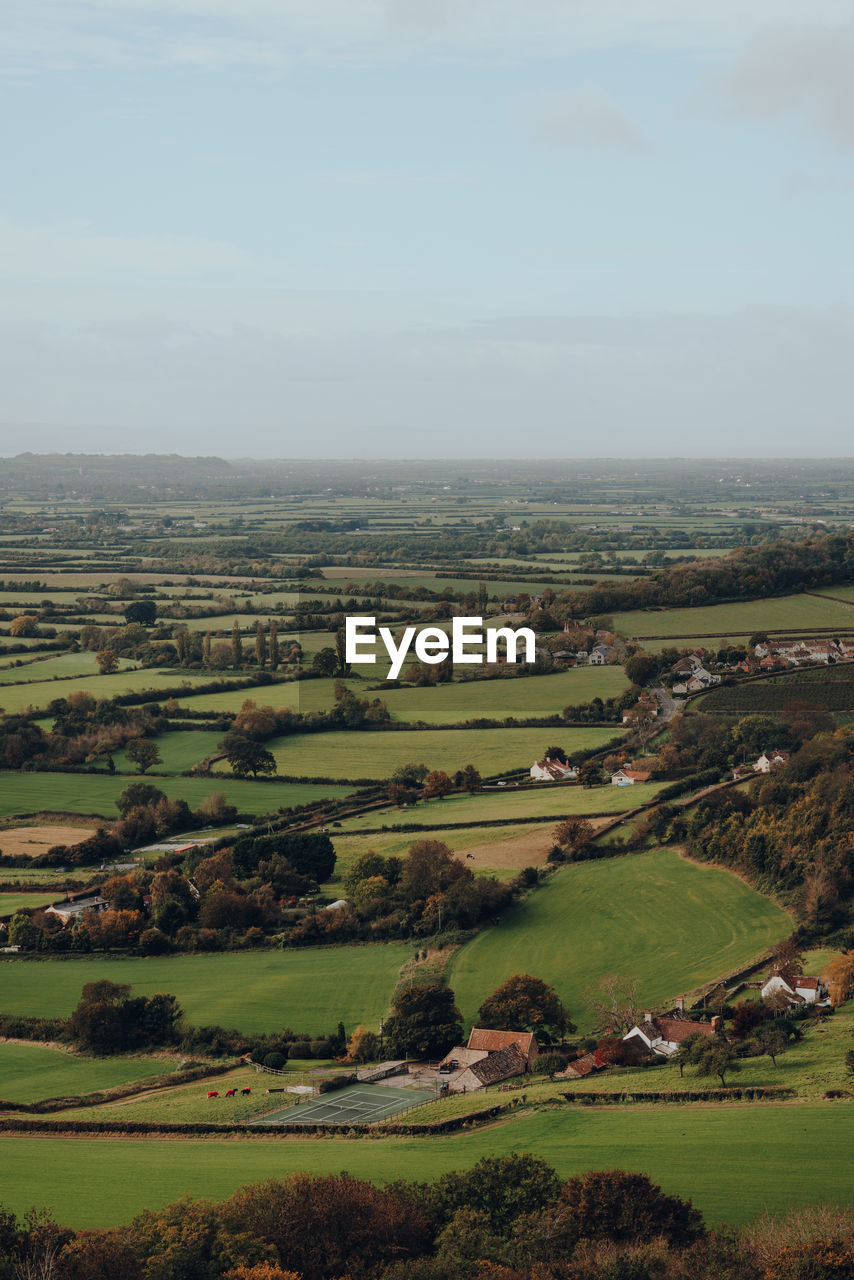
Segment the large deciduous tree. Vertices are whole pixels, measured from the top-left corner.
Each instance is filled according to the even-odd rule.
[[[384,1030],[391,1052],[397,1056],[430,1059],[440,1058],[462,1038],[462,1015],[456,1006],[454,992],[449,988],[436,984],[430,986],[416,987],[400,993],[394,1001],[392,1013],[386,1021]]]
[[[552,987],[539,978],[525,974],[511,976],[483,1002],[478,1013],[478,1024],[484,1027],[520,1031],[532,1031],[548,1041],[576,1030],[567,1010]]]

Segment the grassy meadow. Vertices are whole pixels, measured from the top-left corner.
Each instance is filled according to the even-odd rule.
[[[562,868],[542,887],[502,917],[501,924],[485,930],[454,955],[448,979],[467,1024],[473,1020],[479,1005],[501,982],[515,973],[530,973],[554,985],[581,1030],[592,1030],[597,1020],[585,1001],[603,975],[618,974],[637,978],[639,1001],[652,1007],[729,972],[770,948],[792,929],[789,915],[728,872],[688,862],[674,849],[663,849]]]
[[[466,681],[421,688],[382,689],[367,690],[363,682],[346,681],[358,697],[383,699],[394,721],[434,724],[454,724],[477,718],[492,719],[542,717],[560,713],[565,706],[590,702],[595,696],[604,699],[619,696],[630,685],[621,666],[599,667],[583,667],[549,675]],[[298,682],[298,709],[303,712],[332,709],[334,702],[334,680],[313,680]],[[266,692],[261,690],[257,701],[266,702]]]
[[[430,1180],[449,1170],[469,1168],[485,1156],[534,1151],[566,1177],[591,1169],[624,1168],[648,1173],[668,1193],[691,1198],[711,1224],[744,1224],[768,1210],[782,1214],[787,1207],[823,1202],[845,1205],[850,1201],[850,1152],[854,1129],[854,1108],[844,1103],[591,1110],[576,1107],[517,1115],[503,1124],[438,1138],[392,1136],[358,1143],[341,1138],[125,1140],[0,1137],[0,1167],[16,1171],[3,1190],[3,1204],[21,1214],[33,1204],[47,1205],[60,1221],[79,1228],[123,1223],[143,1209],[160,1207],[186,1194],[219,1200],[245,1184],[295,1171],[324,1174],[344,1171],[380,1183],[403,1177]]]
[[[614,627],[624,635],[637,637],[734,635],[808,628],[825,629],[854,627],[854,604],[806,594],[680,609],[642,610],[613,614]]]
[[[153,1058],[116,1057],[112,1058],[90,1058],[39,1044],[0,1042],[0,1100],[8,1102],[29,1103],[55,1097],[77,1096],[108,1089],[146,1078],[166,1074],[175,1064]]]
[[[0,815],[65,812],[117,819],[116,799],[127,786],[136,782],[150,783],[174,799],[184,799],[193,810],[214,792],[220,792],[243,813],[265,813],[330,797],[347,795],[349,787],[329,784],[318,785],[280,782],[267,783],[238,779],[225,775],[194,778],[70,773],[34,773],[0,772]]]
[[[289,735],[269,741],[265,744],[275,757],[279,774],[285,777],[330,777],[336,779],[387,779],[397,767],[408,762],[423,763],[430,768],[452,773],[472,763],[484,777],[528,769],[533,761],[540,757],[557,732],[565,751],[569,753],[603,747],[625,735],[622,727],[610,728],[587,728],[552,730],[537,728],[491,729],[337,731],[311,734]]]
[[[56,899],[57,893],[0,892],[0,919],[8,919],[20,910],[30,910],[48,905]],[[19,875],[26,874],[26,869],[19,870]]]
[[[249,1032],[274,1032],[286,1027],[315,1036],[333,1031],[340,1019],[351,1032],[359,1022],[377,1029],[389,1005],[400,967],[413,954],[410,944],[374,944],[370,945],[147,958],[112,958],[104,955],[61,961],[0,960],[0,1012],[54,1017],[67,1016],[78,1002],[83,984],[104,978],[131,985],[135,994],[173,993],[178,999],[189,1022],[194,1025],[216,1024]]]

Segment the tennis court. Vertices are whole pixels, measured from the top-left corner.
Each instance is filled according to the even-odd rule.
[[[371,1123],[387,1118],[435,1096],[432,1091],[390,1088],[379,1085],[359,1084],[286,1108],[258,1119],[255,1124],[349,1125]]]

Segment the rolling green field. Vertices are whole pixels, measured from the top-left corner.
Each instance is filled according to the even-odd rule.
[[[138,959],[101,957],[59,961],[0,960],[0,1011],[52,1017],[68,1015],[77,1004],[83,984],[104,978],[132,985],[135,994],[173,993],[178,999],[190,1024],[216,1024],[249,1032],[274,1032],[286,1027],[315,1036],[334,1031],[340,1018],[351,1032],[359,1022],[375,1028],[388,1008],[400,967],[413,953],[409,944],[376,944],[372,945]]]
[[[116,797],[132,782],[146,782],[156,786],[171,798],[186,800],[192,810],[214,792],[223,792],[229,802],[245,813],[265,813],[329,797],[347,795],[349,788],[330,784],[267,783],[236,779],[225,775],[194,778],[168,778],[98,774],[0,772],[0,815],[16,814],[25,815],[41,812],[65,812],[117,818]]]
[[[529,768],[532,762],[540,757],[557,732],[566,753],[602,747],[624,735],[622,727],[569,729],[554,730],[538,728],[463,730],[338,731],[304,735],[293,735],[271,740],[265,744],[275,757],[281,776],[387,779],[398,765],[410,762],[423,762],[430,768],[452,773],[470,763],[486,776]]]
[[[179,773],[190,769],[198,763],[216,754],[224,733],[220,731],[198,730],[176,730],[158,736],[156,741],[161,757],[161,763],[152,766],[154,772]],[[126,749],[116,753],[114,757],[115,767],[121,772],[135,772],[136,766],[128,759]]]
[[[168,1073],[174,1064],[152,1058],[117,1057],[104,1059],[87,1058],[42,1045],[28,1045],[2,1042],[0,1046],[0,1099],[9,1102],[27,1103],[55,1097],[78,1096],[111,1088],[134,1081]]]
[[[696,700],[695,707],[705,713],[781,713],[789,703],[795,701],[807,701],[831,711],[854,711],[854,664],[809,669],[782,674],[766,680],[751,680],[724,687],[718,687]]]
[[[471,1023],[482,1000],[513,973],[530,973],[554,985],[581,1030],[592,1030],[596,1019],[584,1002],[602,975],[615,974],[637,977],[639,1001],[654,1006],[739,967],[783,938],[792,929],[788,915],[728,872],[687,862],[674,848],[561,868],[548,882],[502,918],[502,923],[479,934],[453,957],[449,979],[466,1022]]]
[[[669,1193],[691,1198],[712,1224],[743,1224],[769,1210],[781,1214],[790,1205],[851,1202],[850,1153],[854,1130],[854,1108],[847,1102],[771,1105],[595,1110],[577,1108],[515,1116],[503,1125],[433,1139],[392,1137],[361,1142],[338,1138],[159,1140],[142,1141],[0,1137],[0,1167],[16,1171],[3,1190],[3,1204],[21,1214],[32,1205],[48,1205],[60,1221],[79,1228],[121,1224],[143,1209],[160,1207],[186,1194],[217,1199],[246,1184],[297,1171],[324,1174],[345,1171],[380,1183],[401,1177],[434,1179],[447,1170],[469,1168],[484,1156],[531,1151],[552,1164],[564,1178],[591,1169],[623,1168],[647,1173]]]
[[[586,703],[597,697],[604,699],[621,695],[630,684],[621,666],[599,667],[594,666],[543,676],[468,681],[431,687],[365,691],[364,684],[349,681],[358,697],[383,699],[395,721],[452,724],[475,718],[502,719],[506,717],[527,718],[559,714],[565,706]],[[298,683],[298,709],[302,712],[331,709],[334,704],[333,680],[312,680]],[[265,691],[259,691],[258,702],[266,701]]]
[[[523,818],[543,817],[557,820],[571,814],[615,814],[629,810],[652,799],[667,782],[634,785],[630,787],[603,786],[587,788],[578,785],[544,783],[534,787],[517,790],[510,788],[471,795],[455,794],[442,799],[422,801],[404,813],[394,809],[375,811],[343,820],[341,833],[356,833],[367,828],[392,827],[399,822],[439,827],[452,823],[472,823],[499,820],[509,822]]]
[[[7,919],[20,910],[27,909],[33,909],[50,904],[57,897],[55,893],[0,893],[0,919]],[[18,870],[19,877],[24,872]]]
[[[800,594],[783,597],[688,608],[617,613],[613,615],[614,627],[628,637],[739,634],[806,628],[854,627],[854,602],[847,604],[823,597]]]
[[[0,683],[5,684],[33,681],[51,680],[55,677],[78,676],[85,675],[100,679],[99,671],[94,653],[85,651],[41,658],[35,661],[26,661],[20,666],[0,666]],[[137,664],[120,658],[120,671],[138,670]],[[61,696],[55,692],[52,696]]]

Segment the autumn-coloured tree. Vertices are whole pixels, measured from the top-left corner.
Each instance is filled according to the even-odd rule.
[[[356,1028],[347,1045],[347,1055],[353,1062],[373,1062],[378,1058],[380,1042],[377,1034],[359,1024]]]
[[[424,781],[423,788],[424,795],[429,798],[444,798],[453,788],[453,784],[447,773],[439,770],[430,771]]]
[[[595,834],[592,824],[585,818],[579,815],[570,815],[559,823],[554,829],[552,838],[557,846],[570,858],[576,855],[591,844]]]
[[[823,976],[833,1005],[837,1007],[854,996],[854,951],[834,957],[828,965]]]
[[[483,1027],[520,1031],[532,1031],[547,1041],[576,1030],[565,1007],[552,987],[539,978],[525,974],[511,976],[485,1000],[478,1011],[478,1024]]]
[[[101,675],[114,673],[118,668],[118,656],[114,649],[106,648],[99,651],[96,655],[96,661]]]

